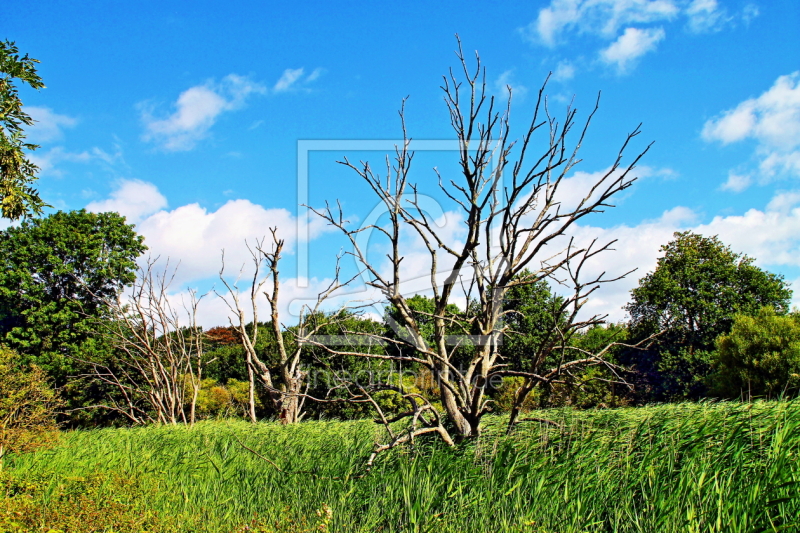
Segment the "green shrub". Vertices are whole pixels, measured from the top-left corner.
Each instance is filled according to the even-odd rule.
[[[788,315],[777,315],[772,308],[764,307],[756,316],[736,315],[730,334],[720,336],[717,341],[717,352],[714,364],[716,371],[711,378],[711,389],[720,396],[728,398],[762,396],[774,398],[783,395],[796,395],[800,389],[800,313],[795,312]]]
[[[62,404],[47,382],[45,373],[35,365],[26,370],[19,367],[19,357],[17,353],[0,345],[0,461],[7,452],[26,452],[52,443],[57,436],[57,426],[55,420],[56,409]]]

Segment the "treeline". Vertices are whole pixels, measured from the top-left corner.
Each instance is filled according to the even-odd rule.
[[[50,384],[63,400],[61,421],[73,427],[155,422],[176,423],[219,417],[287,418],[289,397],[299,417],[348,419],[400,413],[414,395],[439,398],[442,381],[425,366],[413,363],[416,355],[402,339],[407,336],[395,306],[388,305],[380,322],[347,310],[311,312],[297,326],[276,329],[270,320],[247,324],[222,325],[206,330],[177,318],[181,314],[169,303],[165,274],[136,268],[146,249],[142,237],[117,213],[74,211],[29,220],[0,233],[0,339],[5,347],[0,386],[8,397],[27,375]],[[782,277],[757,268],[750,257],[734,252],[716,238],[684,232],[662,247],[656,269],[641,279],[626,307],[629,322],[597,325],[575,330],[558,325],[571,322],[562,300],[545,281],[511,286],[503,298],[502,339],[496,349],[507,372],[485,384],[485,402],[489,412],[506,412],[513,409],[526,382],[513,371],[531,367],[531,357],[546,357],[535,366],[555,370],[524,398],[523,409],[560,406],[607,407],[690,400],[771,398],[796,395],[800,389],[800,314],[790,310],[791,291]],[[448,338],[455,339],[450,365],[462,373],[476,348],[469,305],[463,310],[452,304],[446,309]],[[419,295],[406,299],[425,342],[434,343],[434,299]],[[337,341],[335,353],[315,338]],[[585,364],[570,366],[562,362],[577,360],[584,354]],[[294,356],[298,364],[291,373],[284,372]]]

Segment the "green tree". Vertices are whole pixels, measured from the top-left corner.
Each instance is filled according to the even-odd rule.
[[[504,315],[502,324],[508,328],[499,351],[506,362],[517,369],[529,368],[531,357],[539,357],[543,360],[538,362],[537,366],[554,362],[551,350],[563,340],[557,337],[559,331],[570,334],[566,329],[567,312],[563,307],[564,299],[553,294],[547,281],[541,279],[538,283],[514,285],[507,291],[503,304]],[[524,271],[520,277],[530,276],[530,272]]]
[[[690,232],[676,232],[673,241],[661,247],[664,256],[659,258],[656,269],[645,276],[631,293],[632,300],[626,307],[631,319],[631,331],[634,342],[663,330],[650,350],[632,350],[626,356],[644,375],[641,389],[647,390],[649,400],[700,398],[707,392],[705,381],[711,369],[716,337],[729,332],[737,314],[753,314],[766,305],[774,308],[778,314],[787,313],[792,292],[781,276],[767,272],[755,266],[751,257],[733,252],[716,237],[706,237]]]
[[[26,136],[22,126],[32,126],[33,119],[25,112],[14,82],[18,80],[36,90],[45,87],[35,68],[39,61],[26,55],[21,57],[14,42],[0,41],[0,216],[14,220],[34,215],[41,215],[43,207],[48,207],[41,199],[32,184],[36,179],[37,166],[28,159],[25,152],[35,150],[39,146],[25,142]]]
[[[758,396],[775,397],[782,395],[796,395],[800,389],[800,313],[796,312],[786,315],[777,315],[772,307],[763,307],[756,316],[736,315],[730,333],[717,338],[717,353],[714,362],[715,372],[711,378],[711,390],[722,397],[733,398]]]
[[[135,280],[136,260],[146,249],[141,236],[117,213],[90,213],[82,210],[56,213],[45,218],[26,221],[19,226],[0,232],[0,339],[50,374],[61,387],[73,366],[68,357],[81,354],[87,359],[86,352],[105,349],[97,333],[96,321],[107,317],[104,300],[115,297],[124,287]]]
[[[408,305],[419,328],[421,334],[427,343],[434,343],[434,323],[435,303],[434,299],[424,295],[416,294],[407,299]],[[468,326],[464,323],[459,324],[459,319],[465,314],[454,304],[449,304],[446,309],[448,320],[448,333],[454,335],[468,333]],[[384,319],[392,331],[391,336],[396,337],[403,337],[408,335],[407,327],[401,326],[402,322],[399,312],[395,306],[391,305],[386,308]]]
[[[330,400],[326,402],[305,402],[305,410],[310,417],[348,419],[375,416],[369,404],[344,401],[360,391],[355,384],[369,388],[380,383],[398,385],[400,380],[399,369],[392,362],[341,354],[333,355],[326,350],[318,347],[308,347],[306,354],[308,395],[316,398]],[[316,334],[324,336],[338,336],[340,349],[350,352],[358,351],[384,355],[389,348],[374,341],[374,337],[388,337],[386,324],[345,310],[332,313],[320,313],[306,320],[307,327],[321,326]],[[396,400],[394,391],[384,391],[376,395],[376,399],[384,410],[390,411],[394,405],[387,404],[387,399]],[[294,326],[290,331],[296,331]]]
[[[623,325],[613,324],[604,325],[597,323],[581,329],[570,327],[569,312],[564,306],[564,298],[553,293],[548,283],[543,280],[534,284],[513,285],[507,292],[504,302],[504,325],[508,328],[500,350],[505,363],[515,370],[523,371],[535,367],[540,374],[557,367],[564,358],[570,360],[583,354],[594,354],[605,352],[605,360],[613,364],[618,364],[619,346],[607,347],[614,343],[627,342],[627,330]],[[557,383],[545,383],[534,391],[527,407],[551,407],[567,405],[586,407],[602,404],[609,406],[625,403],[628,390],[626,386],[620,382],[623,376],[617,375],[604,365],[589,365],[573,369],[560,375]],[[504,384],[498,388],[500,395],[506,395],[523,383],[519,378],[504,378]],[[506,405],[510,403],[507,399],[498,399],[500,404]],[[530,275],[526,270],[521,277]]]

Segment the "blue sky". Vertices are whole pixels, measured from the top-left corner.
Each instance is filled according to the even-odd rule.
[[[609,166],[626,133],[643,122],[634,150],[656,141],[638,169],[639,181],[612,210],[576,229],[582,237],[620,238],[616,251],[597,267],[615,272],[638,268],[628,279],[602,291],[591,309],[621,320],[629,289],[655,264],[659,248],[675,231],[689,229],[719,237],[737,251],[754,256],[760,266],[782,274],[800,290],[800,2],[793,0],[556,0],[536,2],[275,3],[219,2],[62,3],[6,1],[2,36],[38,60],[47,89],[21,92],[27,109],[39,122],[29,137],[42,146],[34,155],[41,168],[39,187],[43,197],[57,209],[117,209],[136,223],[154,254],[182,263],[174,290],[191,286],[210,288],[220,267],[220,249],[225,248],[229,273],[248,259],[244,241],[265,235],[269,226],[278,225],[288,244],[283,272],[289,286],[296,275],[297,149],[299,140],[351,140],[396,139],[400,134],[397,110],[407,95],[406,122],[414,139],[452,139],[439,84],[448,67],[456,66],[454,33],[459,33],[466,51],[479,50],[491,92],[502,97],[508,84],[515,92],[511,126],[524,127],[543,79],[553,71],[547,90],[552,108],[560,113],[572,99],[584,118],[601,90],[601,107],[584,146],[574,185]],[[380,152],[312,152],[309,161],[308,188],[311,205],[340,199],[349,218],[363,220],[377,203],[366,187],[334,161],[344,156],[382,161]],[[314,222],[309,245],[310,290],[324,285],[343,239]],[[433,186],[431,166],[448,171],[453,154],[434,152],[420,155],[414,180]],[[203,320],[208,324],[225,322],[225,308],[212,303]]]

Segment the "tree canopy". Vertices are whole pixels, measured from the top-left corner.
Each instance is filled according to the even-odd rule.
[[[764,306],[772,307],[779,315],[788,312],[792,293],[782,276],[762,270],[753,264],[753,259],[743,254],[735,253],[715,236],[707,237],[690,232],[675,232],[673,241],[661,247],[663,254],[658,260],[656,269],[645,276],[631,293],[632,301],[625,307],[630,315],[633,339],[644,338],[660,331],[664,332],[647,352],[636,351],[631,354],[639,369],[647,373],[656,398],[697,398],[705,392],[704,380],[710,371],[710,360],[717,337],[730,331],[736,314],[754,314]]]
[[[112,213],[92,213],[81,211],[59,212],[41,219],[33,219],[0,232],[0,334],[2,341],[37,363],[63,385],[63,356],[72,355],[95,341],[93,321],[104,317],[104,300],[115,297],[121,289],[135,280],[136,260],[146,249],[142,239],[120,214]]]
[[[800,313],[794,312],[783,316],[775,314],[772,308],[766,307],[753,316],[737,315],[729,334],[717,338],[717,352],[714,364],[716,371],[712,380],[712,392],[726,398],[777,397],[784,394],[795,395],[800,389]]]
[[[36,178],[37,166],[29,160],[25,152],[35,150],[38,146],[25,141],[26,137],[23,126],[33,126],[33,119],[23,111],[23,104],[19,96],[15,80],[27,85],[34,89],[45,88],[44,82],[36,72],[36,64],[40,62],[26,55],[21,56],[14,42],[0,40],[0,216],[14,220],[34,215],[41,215],[43,207],[48,207],[41,199],[37,191],[32,185]]]

